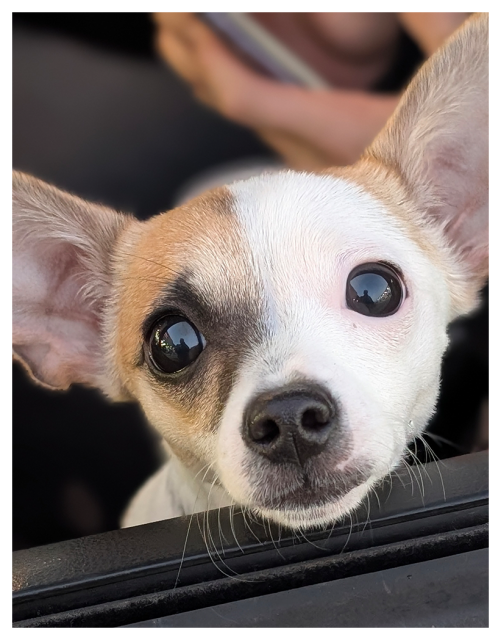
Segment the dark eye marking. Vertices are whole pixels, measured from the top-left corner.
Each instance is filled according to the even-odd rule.
[[[349,274],[346,286],[346,300],[348,308],[363,315],[378,317],[384,317],[392,315],[398,311],[405,297],[405,287],[401,276],[395,268],[386,263],[380,262],[372,262],[357,266]]]

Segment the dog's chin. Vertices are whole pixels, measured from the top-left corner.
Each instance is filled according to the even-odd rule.
[[[312,504],[298,502],[289,504],[285,503],[278,508],[263,507],[258,504],[251,505],[251,509],[258,515],[271,520],[276,523],[294,530],[300,529],[323,528],[331,526],[358,507],[376,481],[377,477],[371,477],[364,482],[356,486],[340,497],[334,500],[328,500],[323,503],[319,500]]]

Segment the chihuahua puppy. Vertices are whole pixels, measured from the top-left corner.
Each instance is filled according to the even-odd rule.
[[[422,432],[433,413],[439,389],[441,361],[448,342],[447,324],[474,309],[488,270],[488,18],[474,15],[419,71],[384,130],[354,166],[313,173],[281,171],[218,188],[145,222],[84,201],[25,175],[14,172],[13,352],[37,382],[61,390],[76,382],[97,387],[113,400],[136,400],[165,441],[169,459],[133,499],[123,519],[124,527],[235,503],[291,528],[327,525],[355,508],[374,486],[401,463],[407,444]]]

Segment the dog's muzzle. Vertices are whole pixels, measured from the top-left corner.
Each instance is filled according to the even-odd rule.
[[[242,427],[244,440],[250,449],[272,462],[287,462],[302,465],[310,458],[323,452],[329,443],[335,436],[339,428],[338,412],[334,401],[326,391],[316,384],[308,383],[289,385],[276,390],[265,392],[253,398],[247,407]]]

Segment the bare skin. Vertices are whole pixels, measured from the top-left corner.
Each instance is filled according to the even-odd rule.
[[[252,14],[258,21],[279,37],[326,77],[336,87],[328,90],[310,90],[272,80],[253,70],[242,61],[205,25],[191,13],[156,13],[154,17],[157,27],[157,48],[163,58],[192,88],[197,98],[227,118],[252,129],[292,167],[299,169],[313,169],[353,163],[382,127],[397,105],[400,96],[370,92],[370,87],[388,70],[394,59],[400,31],[404,28],[428,57],[467,18],[467,13],[278,13]]]

